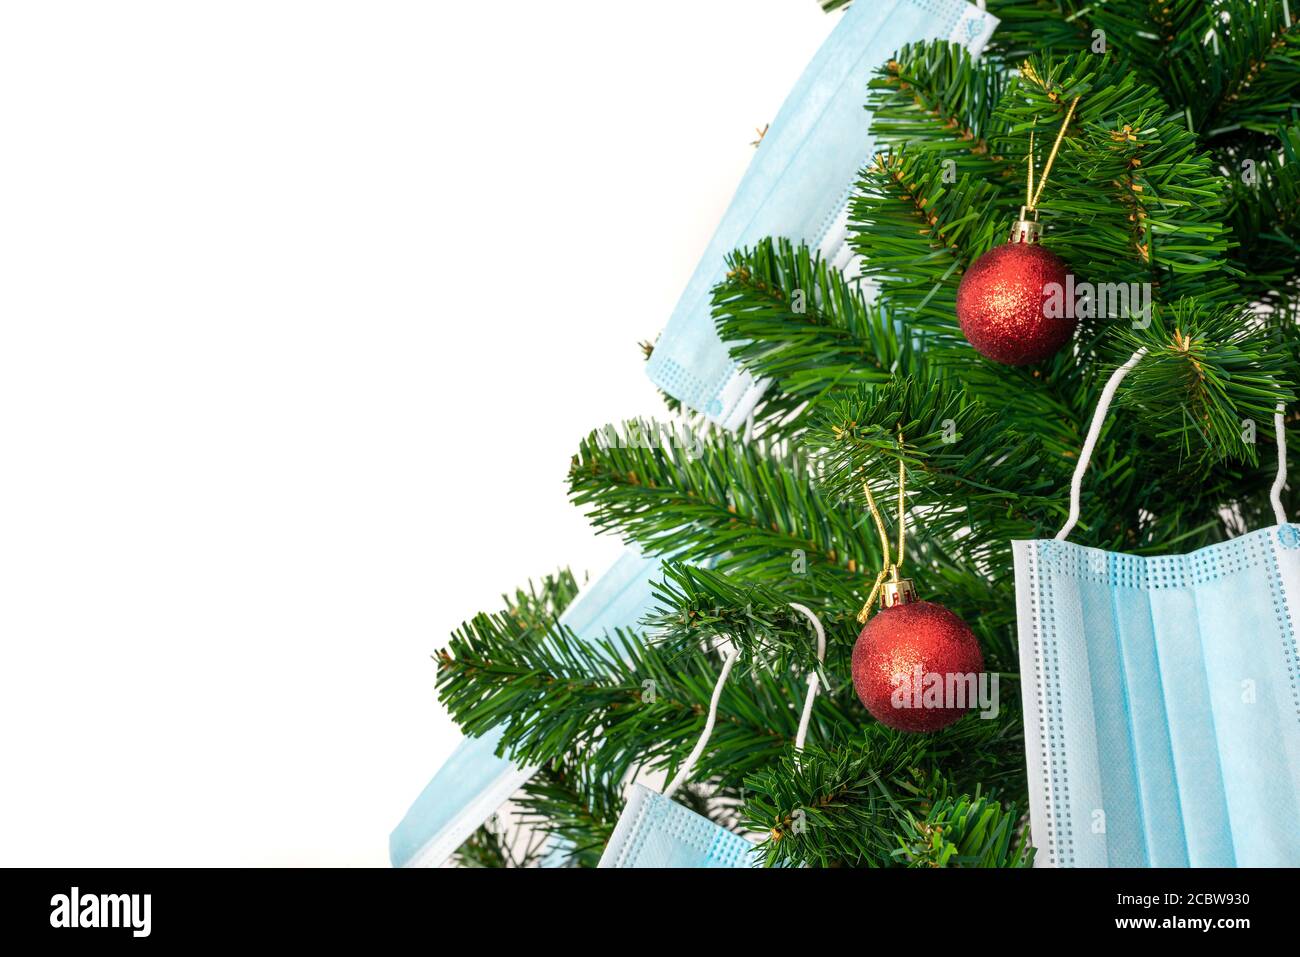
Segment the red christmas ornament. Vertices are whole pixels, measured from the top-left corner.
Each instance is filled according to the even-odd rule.
[[[962,332],[977,351],[987,358],[1007,365],[1018,366],[1048,359],[1072,338],[1077,322],[1073,317],[1050,317],[1044,314],[1051,285],[1055,283],[1059,297],[1066,286],[1067,267],[1057,255],[1037,244],[1042,230],[1036,221],[1026,219],[1024,208],[1007,244],[994,248],[977,259],[966,272],[958,288],[956,310]]]
[[[983,657],[974,634],[962,620],[939,604],[917,600],[909,579],[886,583],[884,606],[862,629],[852,653],[852,673],[855,690],[870,714],[893,729],[920,732],[934,732],[958,720],[977,701],[968,694],[972,687],[978,688],[979,675],[983,672]],[[948,675],[975,675],[975,681],[949,682]],[[962,685],[965,706],[947,690]]]

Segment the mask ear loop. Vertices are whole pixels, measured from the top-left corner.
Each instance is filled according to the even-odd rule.
[[[1276,476],[1270,492],[1270,500],[1273,508],[1276,521],[1278,525],[1288,524],[1288,519],[1281,501],[1281,493],[1287,482],[1287,456],[1284,420],[1284,404],[1279,402],[1276,407],[1274,418],[1278,459]]]
[[[809,726],[813,704],[819,688],[820,681],[818,672],[814,669],[807,677],[808,688],[794,744],[797,764],[797,755],[803,750]],[[824,664],[826,641],[824,629],[817,615],[805,606],[797,603],[790,603],[790,607],[807,617],[812,625],[817,637],[817,661],[819,666]]]
[[[1069,516],[1065,524],[1055,536],[1055,540],[1065,540],[1077,523],[1080,513],[1080,500],[1082,479],[1088,465],[1110,404],[1120,383],[1147,352],[1144,346],[1113,373],[1104,388],[1093,416],[1088,433],[1072,478]],[[1287,459],[1284,414],[1284,404],[1279,402],[1276,407],[1274,418],[1278,458],[1277,473],[1270,491],[1270,498],[1277,525],[1288,524],[1288,519],[1281,502],[1281,493],[1287,482]]]
[[[708,742],[715,724],[722,689],[739,656],[739,650],[733,645],[725,654],[723,666],[714,688],[704,729],[694,748],[663,793],[664,797],[671,797],[688,778]],[[812,708],[820,683],[818,673],[814,670],[807,678],[808,688],[794,744],[796,755],[803,750],[810,722]],[[824,629],[817,615],[801,603],[789,603],[791,607],[809,619],[817,636],[817,660],[819,665],[824,664],[826,641]]]
[[[726,681],[739,656],[739,649],[733,644],[724,655],[724,662],[719,676],[714,688],[704,728],[696,744],[676,775],[663,791],[664,797],[671,797],[675,792],[688,778],[703,752],[715,725],[721,692]]]
[[[1069,515],[1065,524],[1055,536],[1055,540],[1065,540],[1077,523],[1080,515],[1080,501],[1082,480],[1097,442],[1106,414],[1120,383],[1146,353],[1146,347],[1137,350],[1129,360],[1115,370],[1102,391],[1072,478]]]
[[[739,649],[733,645],[725,654],[722,668],[714,688],[704,728],[698,741],[677,773],[663,791],[663,796],[670,798],[688,778],[702,754],[714,728],[722,689],[739,656]],[[816,672],[809,678],[809,690],[796,739],[796,750],[802,750],[811,711],[812,700],[815,695],[817,684]],[[803,606],[794,605],[811,618],[818,635],[818,663],[824,660],[825,641],[824,632],[816,616]],[[755,430],[755,412],[752,408],[747,416],[742,441],[747,445],[753,441]]]

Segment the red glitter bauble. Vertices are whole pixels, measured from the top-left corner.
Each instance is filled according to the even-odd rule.
[[[1058,256],[1034,242],[1010,242],[981,255],[967,270],[958,288],[956,310],[962,332],[978,352],[987,358],[1007,365],[1018,366],[1040,361],[1050,357],[1069,341],[1077,324],[1075,318],[1049,318],[1044,313],[1048,283],[1056,283],[1064,295],[1067,273],[1066,265]]]
[[[946,679],[951,675],[975,675],[978,689],[978,675],[983,672],[983,658],[975,635],[962,620],[939,604],[923,601],[913,601],[880,610],[863,628],[852,651],[852,672],[855,691],[870,713],[887,726],[901,731],[933,732],[958,720],[977,700],[966,696],[966,707],[948,707],[955,699],[944,696],[939,704],[932,699],[927,707],[925,690],[935,682],[926,676],[943,675],[943,685],[954,684]]]

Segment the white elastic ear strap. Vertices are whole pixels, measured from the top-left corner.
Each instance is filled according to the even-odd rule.
[[[702,754],[714,727],[721,693],[724,685],[739,655],[739,649],[733,644],[725,654],[722,669],[713,691],[705,725],[701,735],[695,746],[675,776],[662,793],[666,797],[671,797],[675,792],[688,778]]]
[[[723,666],[714,688],[704,729],[694,748],[663,793],[665,797],[671,797],[688,778],[708,742],[715,724],[722,689],[739,655],[739,651],[734,645],[726,652]],[[803,750],[810,721],[812,708],[819,686],[819,680],[816,670],[808,676],[808,688],[794,744],[796,754]],[[792,608],[806,616],[812,624],[817,637],[817,660],[820,665],[824,663],[826,644],[824,629],[817,615],[805,606],[797,603],[790,603]]]
[[[1270,499],[1278,525],[1287,524],[1288,520],[1281,501],[1281,493],[1286,485],[1287,477],[1287,460],[1286,441],[1284,423],[1284,407],[1282,403],[1277,403],[1274,419],[1278,459],[1276,476],[1270,492]]]
[[[1080,515],[1080,500],[1082,480],[1097,442],[1107,411],[1120,383],[1146,353],[1145,347],[1138,349],[1129,360],[1114,371],[1104,388],[1096,408],[1072,478],[1069,515],[1065,524],[1055,536],[1055,540],[1064,540],[1076,525]]]
[[[796,755],[803,750],[810,722],[812,708],[819,686],[818,672],[814,671],[807,676],[808,687],[794,745]],[[817,636],[817,660],[819,664],[824,664],[826,645],[824,629],[818,617],[804,605],[790,602],[791,607],[809,619]]]
[[[1088,465],[1110,404],[1120,383],[1128,373],[1146,353],[1146,348],[1140,348],[1128,361],[1114,371],[1102,392],[1072,478],[1069,515],[1065,524],[1055,536],[1056,540],[1065,540],[1076,524],[1080,515],[1080,499],[1082,479]],[[1287,478],[1287,459],[1283,404],[1278,402],[1274,416],[1278,460],[1276,476],[1270,492],[1270,498],[1277,525],[1288,524],[1288,519],[1281,502],[1281,493],[1285,486]]]

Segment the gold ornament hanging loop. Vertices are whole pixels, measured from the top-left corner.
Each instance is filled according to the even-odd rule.
[[[1038,220],[1038,203],[1080,97],[1076,96],[1070,104],[1041,174],[1035,180],[1035,129],[1038,119],[1036,115],[1029,131],[1029,148],[1027,160],[1026,204],[1021,207],[1020,213],[1011,230],[1009,242],[1037,244],[1041,237],[1042,227]]]
[[[901,428],[898,435],[899,457],[897,514],[898,532],[896,553],[897,561],[892,560],[890,541],[880,509],[865,477],[862,483],[865,498],[878,532],[883,563],[866,600],[857,617],[859,624],[865,624],[878,597],[883,600],[883,586],[888,578],[895,582],[899,581],[899,570],[903,564],[905,553],[906,504],[905,495],[906,470],[902,453],[904,444]]]
[[[905,498],[905,467],[902,455],[903,445],[903,437],[900,429],[899,436],[899,448],[900,452],[899,463],[898,492],[898,503],[897,507],[898,523],[897,561],[893,568],[896,579],[898,570],[904,564],[905,548],[906,507]]]
[[[1029,177],[1029,199],[1028,210],[1032,212],[1036,211],[1041,194],[1047,180],[1080,97],[1076,95],[1068,107],[1067,113],[1061,125],[1035,190],[1033,172],[1033,130],[1030,131]]]
[[[1035,128],[1031,126],[1029,134],[1029,146],[1027,164],[1027,186],[1025,211],[1032,210],[1034,205],[1034,165],[1035,159],[1034,144]],[[1035,127],[1037,122],[1037,115],[1034,119]],[[1022,212],[1022,219],[1025,217]]]

